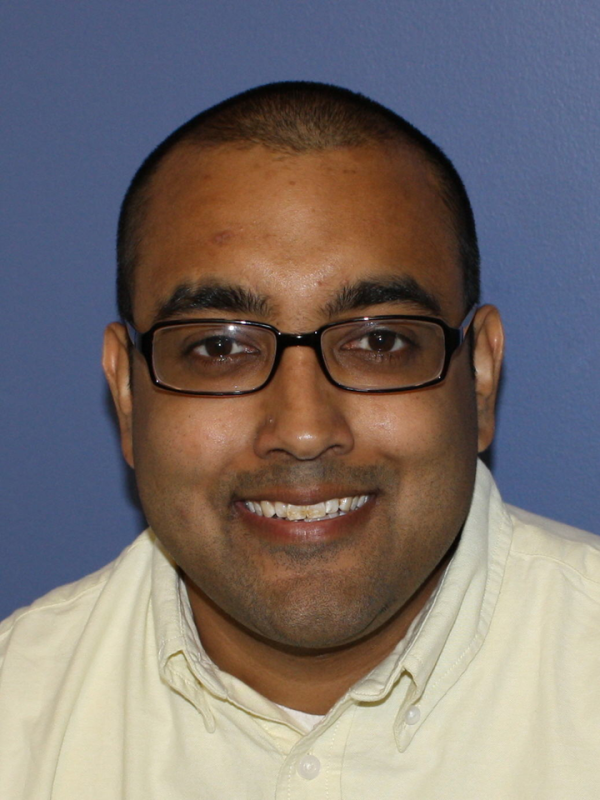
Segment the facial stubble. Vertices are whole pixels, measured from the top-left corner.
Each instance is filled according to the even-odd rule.
[[[241,473],[221,485],[211,501],[213,514],[222,520],[219,538],[207,538],[205,530],[197,537],[204,545],[193,554],[188,553],[181,565],[197,591],[229,618],[252,634],[281,646],[314,651],[340,647],[359,640],[385,625],[401,610],[441,561],[461,528],[449,532],[422,525],[417,532],[412,524],[403,523],[397,506],[398,472],[386,466],[342,468],[335,464],[312,462],[291,467],[276,465],[259,472]],[[271,486],[297,488],[304,486],[324,485],[357,486],[361,490],[376,487],[374,505],[367,526],[353,529],[347,536],[321,543],[274,543],[255,536],[247,529],[236,510],[235,500],[249,496],[259,497]],[[424,508],[421,496],[421,520],[431,519],[431,510]],[[443,495],[438,490],[436,506],[445,506]]]

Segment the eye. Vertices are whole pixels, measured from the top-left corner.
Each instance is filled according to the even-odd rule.
[[[406,339],[396,332],[388,329],[381,328],[372,330],[353,342],[347,344],[352,349],[358,349],[378,353],[388,353],[398,351],[409,345]]]
[[[239,342],[233,337],[220,335],[216,335],[207,337],[190,347],[189,351],[201,356],[213,358],[219,358],[246,353],[253,352],[253,350]]]

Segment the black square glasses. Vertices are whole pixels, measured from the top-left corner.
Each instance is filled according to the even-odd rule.
[[[444,381],[453,355],[463,343],[477,309],[474,305],[458,328],[451,327],[441,319],[419,315],[391,315],[356,318],[327,324],[312,332],[300,333],[285,333],[268,324],[245,320],[213,319],[187,319],[159,322],[143,334],[126,322],[126,326],[132,344],[144,357],[153,383],[162,389],[188,395],[227,397],[257,392],[271,382],[285,349],[299,346],[312,348],[326,377],[334,386],[347,391],[370,393],[392,393],[426,388]]]

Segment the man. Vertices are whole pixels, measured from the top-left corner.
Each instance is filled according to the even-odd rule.
[[[140,168],[124,201],[119,228],[119,301],[122,320],[105,331],[104,366],[118,413],[124,456],[134,471],[150,527],[115,563],[13,615],[0,630],[3,666],[0,688],[0,797],[7,798],[443,798],[597,797],[600,543],[594,536],[503,506],[491,477],[476,456],[491,443],[504,337],[498,311],[478,303],[478,250],[471,210],[459,176],[440,150],[405,121],[361,96],[319,84],[274,84],[238,96],[193,119],[167,139]]]

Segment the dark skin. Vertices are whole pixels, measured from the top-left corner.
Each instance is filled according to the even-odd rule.
[[[456,354],[445,382],[431,389],[392,395],[355,395],[328,384],[311,349],[286,350],[274,380],[258,394],[226,399],[177,396],[153,387],[141,357],[133,355],[133,394],[125,331],[116,322],[106,330],[104,365],[119,417],[125,459],[135,468],[142,503],[153,530],[184,572],[192,609],[204,647],[217,664],[275,702],[311,713],[326,713],[347,690],[393,650],[436,586],[469,510],[478,452],[488,447],[494,433],[494,407],[503,347],[502,325],[495,307],[483,306],[474,318],[474,378],[466,346]],[[136,273],[134,307],[136,328],[145,332],[179,286],[218,282],[260,295],[267,302],[250,317],[292,333],[313,330],[328,321],[343,288],[374,277],[410,279],[435,301],[444,320],[456,327],[466,315],[455,236],[431,170],[414,152],[398,147],[364,147],[288,156],[255,146],[243,150],[225,147],[202,152],[184,146],[167,158],[155,178]],[[323,522],[295,522],[259,517],[246,509],[245,500],[309,504],[350,495],[369,495],[367,504],[346,516]],[[386,299],[360,309],[359,315],[417,313],[432,315],[416,298]],[[193,310],[194,318],[240,317],[233,311],[218,307]],[[355,309],[338,312],[333,321],[358,315]]]

